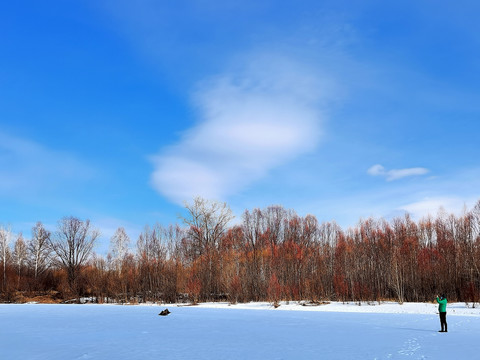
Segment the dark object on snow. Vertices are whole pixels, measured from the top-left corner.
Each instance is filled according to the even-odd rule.
[[[158,314],[161,316],[166,316],[171,313],[168,309],[168,308],[164,310],[163,310]]]

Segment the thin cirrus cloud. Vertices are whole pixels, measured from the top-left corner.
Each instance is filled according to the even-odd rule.
[[[418,201],[403,205],[398,209],[404,210],[413,215],[417,219],[428,216],[433,216],[437,213],[442,215],[442,212],[450,214],[452,213],[458,216],[463,214],[463,212],[471,209],[475,205],[476,197],[443,196],[431,197],[422,199]]]
[[[239,71],[224,74],[216,77],[200,85],[194,96],[194,102],[198,111],[199,123],[183,133],[178,143],[161,151],[157,156],[153,157],[154,171],[152,175],[152,185],[160,193],[172,201],[180,203],[197,196],[215,199],[223,199],[242,190],[246,187],[265,176],[270,170],[316,148],[321,138],[323,114],[322,110],[334,87],[332,82],[319,76],[313,71],[309,71],[306,66],[284,58],[267,56],[253,59],[249,64]]]
[[[367,173],[373,176],[377,176],[384,177],[388,181],[392,181],[407,177],[424,175],[430,172],[428,169],[422,167],[418,167],[401,169],[397,169],[387,170],[380,164],[376,164],[368,169]]]
[[[93,176],[94,170],[79,159],[71,154],[50,149],[36,142],[4,133],[0,132],[0,194],[7,195],[20,195],[25,196],[33,194],[43,193],[48,190],[56,191],[60,183],[64,188],[67,183],[71,183],[89,179]]]

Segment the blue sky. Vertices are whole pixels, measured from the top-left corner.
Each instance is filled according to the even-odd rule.
[[[102,231],[104,245],[118,226],[124,226],[134,241],[145,224],[177,222],[185,202],[198,195],[228,203],[239,218],[244,210],[276,204],[295,209],[300,215],[313,214],[322,222],[334,220],[346,228],[369,216],[390,218],[408,211],[416,218],[436,213],[440,207],[456,213],[480,200],[480,150],[478,143],[480,104],[480,30],[477,17],[480,7],[476,2],[401,1],[207,1],[121,1],[24,1],[3,3],[0,15],[0,223],[29,237],[31,225],[40,220],[52,228],[61,217],[71,215],[90,220]]]

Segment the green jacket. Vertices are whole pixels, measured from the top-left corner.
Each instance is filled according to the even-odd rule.
[[[439,312],[446,312],[447,300],[446,298],[441,299],[438,297],[437,296],[436,300],[439,305],[439,309],[438,307]]]

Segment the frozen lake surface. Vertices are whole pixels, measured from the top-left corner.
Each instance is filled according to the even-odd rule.
[[[168,306],[172,313],[164,318],[157,314],[167,306],[76,305],[55,305],[20,304],[16,305],[0,305],[0,358],[5,360],[66,359],[290,359],[470,359],[478,358],[478,336],[480,332],[480,320],[478,309],[466,309],[464,303],[450,307],[448,318],[449,333],[438,333],[439,321],[433,304],[362,306],[333,304],[319,307],[283,306],[275,310],[266,304],[252,304],[232,306],[213,304],[191,307]]]

